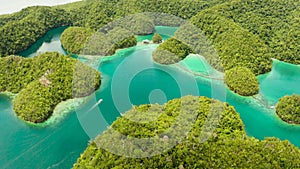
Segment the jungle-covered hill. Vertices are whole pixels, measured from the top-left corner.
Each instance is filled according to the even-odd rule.
[[[218,53],[226,70],[231,69],[234,65],[241,66],[245,66],[250,69],[256,74],[261,74],[270,71],[271,66],[271,62],[270,58],[274,58],[288,62],[298,64],[300,55],[299,46],[299,30],[300,2],[296,0],[292,0],[287,2],[280,0],[275,1],[271,0],[221,0],[200,1],[184,0],[180,1],[176,0],[111,0],[89,0],[56,7],[30,7],[13,14],[0,16],[0,35],[2,40],[0,46],[1,55],[4,56],[11,54],[16,54],[27,48],[49,30],[59,26],[70,25],[90,28],[98,31],[102,26],[116,19],[130,14],[144,12],[161,12],[174,15],[186,19],[191,19],[192,23],[201,29],[212,42]],[[163,24],[156,20],[154,24],[159,25]]]
[[[20,117],[26,120],[37,122],[42,121],[49,116],[50,108],[57,104],[56,100],[64,100],[70,96],[69,85],[72,64],[78,63],[57,54],[46,54],[54,57],[36,57],[37,62],[13,56],[5,57],[25,50],[48,31],[56,27],[65,26],[74,26],[83,27],[96,31],[106,24],[119,18],[130,14],[146,12],[154,12],[171,14],[188,20],[203,32],[210,41],[220,57],[220,61],[225,71],[247,69],[247,74],[256,75],[262,74],[270,71],[272,66],[271,58],[295,64],[300,64],[300,0],[213,0],[207,1],[191,0],[90,0],[56,7],[31,7],[14,14],[0,16],[0,55],[4,57],[0,61],[3,66],[0,70],[14,70],[11,77],[1,73],[1,91],[11,91],[19,94],[14,103],[14,108]],[[240,119],[234,108],[217,101],[202,97],[188,97],[173,100],[162,106],[157,106],[155,113],[160,114],[159,118],[149,123],[135,123],[123,117],[118,119],[110,128],[91,143],[75,164],[74,168],[187,168],[300,168],[300,153],[298,149],[287,141],[280,141],[276,139],[269,139],[261,141],[247,137]],[[126,135],[139,138],[155,136],[159,140],[172,141],[171,135],[161,135],[180,114],[180,101],[188,101],[186,105],[191,107],[192,113],[196,113],[196,118],[182,120],[195,120],[194,126],[175,147],[162,154],[147,158],[127,158],[113,154],[99,147],[100,143],[105,143],[101,146],[109,146],[114,141],[123,139],[111,137],[112,128]],[[208,141],[201,143],[199,137],[211,106],[216,104],[225,106],[220,122]],[[140,106],[126,113],[125,117],[146,118],[149,106]],[[152,16],[154,25],[167,25],[176,26],[172,19],[162,21]],[[55,69],[57,65],[66,64],[66,68],[57,68],[61,74],[57,75],[47,68],[53,62]],[[31,112],[37,110],[29,106],[32,102],[42,109],[41,116],[32,116]],[[41,67],[42,72],[35,74],[34,70],[27,68],[33,65],[42,65],[46,63],[46,67]],[[76,90],[79,97],[89,92]],[[32,75],[27,82],[22,80],[28,74]],[[18,83],[11,85],[4,84],[8,80]],[[37,102],[30,99],[31,95],[37,96]],[[22,110],[30,110],[28,115]],[[79,84],[86,84],[78,79]],[[80,73],[78,77],[85,75],[85,73]],[[46,95],[40,98],[41,92]],[[56,86],[52,89],[48,87],[52,85]],[[92,89],[99,84],[93,84]],[[58,91],[59,95],[55,93],[54,89]],[[201,103],[200,107],[193,107]],[[63,80],[59,77],[68,77]],[[257,87],[253,93],[257,93]],[[101,142],[102,138],[107,142]],[[164,49],[171,49],[172,46]],[[238,86],[243,86],[242,82]],[[219,117],[214,117],[215,121]]]
[[[87,96],[96,90],[100,85],[100,73],[86,65],[72,58],[67,57],[55,52],[47,53],[31,58],[25,58],[17,56],[9,56],[0,58],[0,92],[10,92],[18,94],[13,101],[13,108],[17,115],[23,120],[35,123],[43,122],[51,116],[56,105],[65,100],[75,98]]]
[[[95,139],[80,157],[74,167],[75,169],[94,168],[102,168],[104,169],[115,168],[181,168],[254,168],[296,168],[300,167],[300,150],[287,141],[282,141],[275,139],[267,139],[262,141],[246,136],[243,124],[238,114],[233,107],[221,102],[203,97],[187,96],[180,99],[174,99],[163,105],[142,105],[129,110],[123,117],[116,120],[109,129]],[[174,147],[161,154],[149,157],[139,158],[128,158],[114,154],[116,152],[124,155],[139,156],[148,155],[155,150],[153,146],[149,147],[150,143],[146,141],[144,147],[135,142],[127,142],[125,136],[136,138],[155,138],[156,146],[165,146],[176,143]],[[192,123],[192,129],[188,132],[181,130]],[[203,141],[202,137],[206,134],[211,136],[207,141]],[[149,122],[137,122],[130,120],[132,118],[147,121]],[[217,126],[215,130],[210,130],[213,126]],[[171,131],[168,129],[177,126]],[[209,125],[206,124],[208,118],[209,120]]]

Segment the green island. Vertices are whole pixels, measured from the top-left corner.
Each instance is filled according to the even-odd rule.
[[[230,90],[234,91],[234,92],[244,96],[251,96],[259,93],[259,84],[258,80],[253,72],[249,69],[245,67],[236,67],[226,71],[225,72],[225,82],[230,89]]]
[[[64,26],[69,27],[62,33],[60,40],[64,49],[71,54],[94,55],[101,57],[114,55],[118,49],[130,48],[137,45],[136,35],[154,35],[152,41],[158,45],[151,55],[154,62],[167,65],[185,61],[189,54],[198,54],[203,56],[212,67],[224,74],[224,82],[231,91],[243,96],[252,96],[260,93],[260,85],[257,76],[269,73],[272,68],[272,59],[300,65],[300,13],[299,0],[212,0],[208,1],[192,0],[88,0],[53,7],[41,6],[28,7],[12,14],[0,15],[0,92],[10,92],[18,95],[13,99],[13,110],[18,117],[28,122],[37,123],[45,122],[52,114],[54,109],[61,101],[88,96],[98,89],[103,80],[108,82],[119,63],[112,62],[111,69],[104,67],[107,79],[102,80],[100,72],[79,61],[55,52],[49,52],[30,58],[16,56],[31,46],[52,29]],[[259,139],[248,136],[239,112],[235,110],[248,111],[243,115],[246,120],[248,116],[255,120],[251,115],[256,115],[256,109],[244,103],[235,106],[202,96],[187,96],[170,100],[163,105],[151,104],[135,106],[113,122],[103,133],[92,139],[86,149],[79,157],[82,147],[74,150],[77,161],[72,168],[238,168],[300,168],[300,154],[299,145],[294,146],[293,138],[298,136],[282,135],[282,131],[296,131],[289,126],[277,127],[286,124],[271,123],[271,127],[276,126],[276,135],[271,132],[258,135]],[[142,158],[128,158],[113,153],[101,147],[113,148],[112,143],[121,143],[123,137],[115,136],[113,131],[117,131],[125,136],[136,138],[156,138],[158,143],[162,142],[166,145],[176,142],[175,146],[158,155]],[[282,120],[290,124],[299,124],[300,95],[281,97],[276,107],[276,114]],[[173,36],[161,43],[163,38],[155,32],[155,26],[169,26],[180,27]],[[58,157],[49,164],[40,164],[44,167],[70,167],[70,161],[75,162],[74,157],[70,160],[67,153]],[[165,134],[166,130],[175,123],[178,128],[186,126],[191,121],[195,121],[189,133]],[[45,160],[45,154],[55,157],[46,151],[52,146],[63,152],[62,144],[48,144],[48,136],[40,138],[47,147],[42,157],[35,157],[41,161]],[[19,155],[10,155],[5,148],[0,154],[8,157],[0,160],[0,169],[9,157],[18,160]],[[115,109],[109,101],[107,106],[104,99],[103,105],[110,114]],[[69,145],[83,144],[86,148],[87,139],[85,138]],[[188,109],[193,111],[181,112],[182,101]],[[97,95],[97,100],[108,93],[106,87],[102,95]],[[208,140],[202,142],[202,134],[210,136]],[[267,119],[265,114],[261,121],[253,121],[249,126]],[[213,108],[222,108],[222,113],[218,114]],[[128,145],[128,150],[133,151],[136,145]],[[147,153],[143,148],[145,152],[137,150],[133,155]],[[205,126],[208,116],[212,126]],[[5,146],[14,150],[7,144],[10,140],[5,140]],[[21,150],[15,152],[30,151],[27,147]],[[40,135],[35,130],[30,136]],[[279,137],[265,138],[266,134]],[[241,102],[232,99],[230,104]],[[18,161],[18,166],[23,165],[24,161]],[[73,146],[65,151],[73,152]],[[41,151],[33,149],[38,156]],[[148,122],[136,122],[129,119]],[[176,121],[181,116],[186,118]],[[215,124],[217,129],[211,131]],[[65,138],[67,143],[73,141]],[[264,128],[263,132],[270,130]],[[32,142],[38,146],[40,143]],[[13,163],[9,161],[7,166]],[[252,97],[241,97],[248,99]]]
[[[158,44],[162,42],[162,40],[163,40],[161,35],[157,33],[154,33],[152,40],[154,44],[155,43]]]
[[[163,105],[158,106],[152,105],[142,105],[129,110],[123,117],[116,120],[108,130],[94,140],[80,157],[74,167],[79,169],[84,168],[254,168],[258,166],[265,168],[297,168],[300,164],[300,150],[287,141],[282,141],[275,139],[267,139],[262,141],[246,136],[243,124],[238,114],[233,107],[216,100],[209,99],[205,97],[186,96],[180,99],[174,99]],[[112,129],[126,136],[137,138],[143,138],[156,137],[164,142],[171,141],[175,135],[170,132],[168,136],[162,134],[175,123],[178,125],[184,126],[192,120],[196,120],[189,133],[181,133],[180,138],[183,137],[176,146],[159,155],[143,158],[127,158],[116,155],[100,147],[110,147],[112,142],[116,144],[123,142],[116,142],[116,140],[122,140],[121,136],[117,135],[113,135]],[[208,141],[201,143],[201,133],[206,120],[210,113],[215,115],[209,120],[216,121],[221,118],[214,132],[210,133],[212,136]],[[156,119],[147,123],[139,123],[128,120],[133,117],[136,119],[145,119],[145,117],[154,116],[150,108],[154,106],[160,116]],[[191,110],[197,111],[192,113],[181,112],[182,102]],[[219,115],[210,107],[223,107],[223,112]],[[179,122],[176,119],[181,113],[185,113],[185,118]],[[130,146],[134,147],[135,145],[126,144],[130,152]],[[195,113],[196,119],[194,119],[193,113]],[[135,153],[144,153],[138,151]]]
[[[70,53],[76,54],[80,54],[81,50],[83,49],[85,44],[87,43],[89,39],[94,33],[94,31],[88,28],[76,27],[70,27],[66,29],[61,36],[60,40],[64,49]]]
[[[158,63],[165,64],[173,64],[178,62],[184,59],[188,54],[193,53],[193,50],[183,43],[174,38],[170,38],[158,46],[158,47],[153,53],[153,60]]]
[[[25,58],[17,56],[9,56],[0,58],[0,92],[9,92],[18,94],[13,101],[13,108],[18,117],[26,121],[36,123],[41,123],[47,120],[51,116],[56,105],[65,100],[75,98],[87,96],[100,87],[100,73],[79,61],[78,61],[55,52],[53,53],[46,53],[33,58]]]
[[[284,121],[291,124],[300,124],[300,95],[292,95],[290,96],[285,96],[280,99],[276,107],[276,114]]]
[[[61,37],[61,41],[62,45],[69,53],[78,54],[92,55],[109,56],[115,54],[116,50],[119,49],[131,47],[136,45],[137,41],[133,33],[123,28],[118,27],[114,28],[107,33],[106,34],[101,32],[95,32],[88,28],[74,27],[70,27],[64,31]]]

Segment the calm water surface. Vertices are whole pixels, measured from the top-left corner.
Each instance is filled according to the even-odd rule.
[[[226,96],[226,101],[233,105],[240,114],[245,126],[248,135],[261,139],[273,136],[282,139],[287,139],[300,148],[300,127],[286,124],[277,118],[272,108],[282,96],[295,93],[300,94],[300,90],[296,82],[300,81],[300,67],[274,60],[273,69],[270,73],[258,77],[259,78],[261,89],[259,96],[255,97],[241,97],[227,90],[221,81],[212,81],[188,72],[177,65],[169,66],[164,66],[153,63],[151,59],[151,53],[158,45],[148,45],[146,46],[139,46],[119,51],[115,56],[105,58],[98,64],[94,64],[97,69],[102,72],[102,84],[99,90],[83,105],[75,111],[70,112],[67,116],[60,121],[45,127],[31,126],[18,119],[12,110],[11,100],[6,96],[0,95],[0,140],[0,168],[71,168],[79,156],[88,145],[89,140],[104,130],[125,111],[131,108],[132,104],[137,105],[156,102],[162,104],[168,100],[188,94],[198,94],[193,90],[186,90],[183,92],[179,89],[197,89],[199,95],[212,97],[212,89],[224,89]],[[62,48],[59,40],[59,36],[65,28],[58,28],[51,31],[28,50],[20,54],[27,57],[35,56],[38,52],[53,51],[57,51],[66,54]],[[206,62],[192,55],[179,64],[195,72],[200,72],[207,71],[209,67]],[[170,28],[170,32],[174,32],[174,28],[157,27],[157,32],[162,33]],[[91,109],[100,98],[104,101],[93,109]],[[137,37],[139,41],[152,38],[150,36]],[[122,85],[119,92],[118,85]],[[184,83],[189,81],[197,83]],[[218,93],[213,96],[218,98]],[[169,38],[165,34],[164,39]],[[140,70],[136,71],[138,67]]]

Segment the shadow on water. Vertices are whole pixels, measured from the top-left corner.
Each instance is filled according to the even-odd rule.
[[[67,54],[63,48],[62,48],[60,40],[60,37],[62,33],[67,27],[58,27],[60,28],[53,29],[49,31],[41,38],[29,48],[28,49],[24,51],[19,53],[20,56],[27,57],[33,57],[39,54],[39,53],[50,52],[54,51],[59,52],[65,55]]]

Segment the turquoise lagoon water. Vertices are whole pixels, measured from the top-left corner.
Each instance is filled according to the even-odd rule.
[[[39,54],[40,53],[49,52],[53,52],[55,51],[61,53],[65,55],[67,54],[65,50],[62,48],[60,40],[60,37],[62,33],[67,27],[60,27],[49,31],[40,39],[28,49],[20,53],[19,55],[26,57],[33,57]]]
[[[87,146],[89,141],[104,130],[123,113],[134,105],[149,103],[163,103],[168,100],[189,94],[219,98],[234,106],[239,113],[243,121],[248,135],[261,139],[273,136],[282,139],[287,139],[300,148],[300,127],[295,125],[288,125],[277,118],[272,108],[281,97],[287,94],[300,93],[297,83],[300,79],[300,67],[274,60],[272,72],[259,77],[261,89],[260,94],[254,97],[245,97],[239,96],[226,89],[222,81],[204,78],[185,69],[202,73],[210,69],[209,65],[201,58],[191,55],[184,61],[177,65],[169,66],[164,66],[153,63],[150,55],[157,45],[143,45],[122,50],[112,57],[97,60],[92,64],[102,72],[102,85],[98,91],[87,99],[86,103],[74,111],[70,111],[67,116],[59,121],[47,126],[37,126],[29,125],[18,119],[12,109],[11,101],[4,95],[0,95],[0,136],[0,168],[71,168],[79,156]],[[64,52],[60,45],[59,36],[64,28],[59,28],[48,32],[48,38],[40,41],[34,46],[21,54],[33,57],[38,50],[44,52],[48,49]],[[100,99],[104,99],[102,103],[95,107],[95,103]],[[226,100],[224,97],[222,91],[226,93]],[[143,39],[150,37],[137,37]]]

